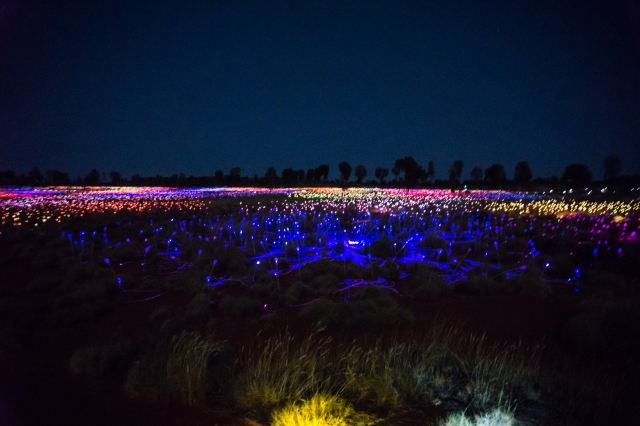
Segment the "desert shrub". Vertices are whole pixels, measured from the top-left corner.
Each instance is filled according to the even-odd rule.
[[[370,252],[372,256],[384,259],[393,256],[392,243],[391,238],[387,235],[383,235],[371,243],[370,248]]]
[[[63,237],[58,234],[58,235],[52,238],[48,241],[45,243],[45,247],[49,248],[53,248],[57,249],[66,246],[64,245],[68,246],[68,239],[64,237]]]
[[[314,277],[309,283],[309,287],[311,287],[317,294],[326,295],[333,293],[336,289],[339,280],[336,275],[330,274],[326,274]]]
[[[440,299],[450,292],[451,288],[445,280],[435,270],[429,270],[425,268],[421,268],[416,271],[412,279],[413,293],[414,297],[431,301],[435,301]]]
[[[65,272],[64,281],[69,284],[81,284],[87,280],[91,277],[90,273],[87,267],[75,259],[71,260],[73,261],[67,262],[63,262],[62,268]]]
[[[298,304],[305,300],[309,300],[315,296],[315,291],[309,286],[303,283],[299,282],[290,285],[288,289],[284,292],[283,297],[284,304],[289,306]]]
[[[195,296],[190,302],[187,310],[184,315],[184,320],[187,322],[193,322],[207,324],[211,320],[210,303],[208,294],[203,293]]]
[[[134,259],[140,255],[136,249],[132,245],[127,243],[128,244],[123,244],[108,251],[106,256],[112,261],[116,263],[128,262]]]
[[[289,269],[290,265],[290,262],[285,258],[280,258],[279,257],[277,266],[279,271]]]
[[[507,288],[512,289],[520,295],[528,297],[547,297],[551,292],[551,287],[538,277],[530,275],[523,275],[516,277],[506,280]]]
[[[356,301],[365,300],[382,299],[380,300],[390,299],[389,290],[379,287],[375,285],[364,285],[357,288],[351,299]]]
[[[192,264],[192,269],[203,272],[209,274],[213,266],[214,255],[210,247],[206,246],[201,254],[194,254]]]
[[[61,284],[61,280],[54,276],[43,276],[45,277],[40,277],[35,280],[30,284],[29,289],[30,292],[41,293],[48,293],[55,289]]]
[[[242,276],[246,274],[248,265],[245,253],[237,247],[230,245],[226,248],[222,248],[216,252],[214,257],[218,261],[213,271],[217,274],[228,274],[234,276]]]
[[[112,384],[122,383],[126,377],[129,367],[138,355],[141,346],[128,341],[122,341],[102,346],[98,346],[78,349],[74,353],[70,361],[70,369],[77,374],[84,374],[92,376],[104,381],[108,381]]]
[[[198,334],[184,332],[178,336],[174,336],[170,342],[159,341],[137,361],[129,369],[126,382],[126,388],[132,395],[145,395],[153,399],[175,397],[190,405],[195,405],[202,402],[215,388],[222,384],[220,380],[227,380],[234,362],[234,357],[226,343],[216,340],[212,337],[203,338]]]
[[[300,317],[309,320],[318,326],[323,327],[338,324],[341,320],[341,306],[333,301],[322,298],[312,302],[300,310]]]
[[[439,423],[440,426],[512,426],[516,424],[516,421],[512,412],[501,408],[497,408],[485,413],[476,415],[472,418],[467,417],[464,413],[459,413],[451,414]]]
[[[116,277],[112,275],[111,277],[105,277],[96,282],[90,285],[98,288],[103,289],[107,294],[112,295],[120,292],[120,288],[117,281]]]
[[[412,322],[413,318],[410,312],[398,306],[395,302],[386,292],[386,290],[373,286],[368,285],[363,288],[358,290],[354,296],[345,307],[344,311],[345,315],[345,323],[350,326],[355,327],[394,326],[408,324]]]
[[[249,292],[253,295],[260,297],[278,297],[278,292],[277,283],[275,277],[269,275],[270,279],[264,278],[263,280],[262,278],[250,287]]]
[[[344,363],[346,382],[345,391],[357,399],[368,399],[380,405],[398,406],[406,403],[454,398],[464,405],[481,412],[496,407],[506,407],[513,401],[535,397],[535,387],[539,385],[538,368],[539,351],[515,346],[489,346],[484,338],[460,335],[454,327],[434,327],[427,335],[423,341],[391,344],[386,346],[379,343],[374,347],[366,350],[355,347],[346,353]]]
[[[347,265],[343,267],[343,272],[345,276],[352,277],[358,277],[362,276],[363,272],[363,269],[357,263],[349,261],[345,264]]]
[[[235,317],[247,317],[255,315],[261,311],[263,304],[257,300],[243,296],[239,297],[233,297],[229,296],[222,299],[220,303],[220,309],[227,315]]]
[[[314,278],[318,276],[327,275],[342,276],[343,273],[342,266],[336,262],[332,262],[330,259],[324,258],[303,266],[300,273],[301,275],[301,279],[305,282],[311,281]]]
[[[61,256],[58,250],[46,250],[38,253],[32,262],[32,267],[35,269],[51,269],[59,267],[61,263]]]
[[[436,249],[446,249],[448,245],[447,240],[439,236],[438,233],[431,233],[426,235],[424,239],[419,242],[420,247]]]
[[[185,272],[180,273],[171,274],[162,281],[162,286],[163,290],[167,291],[176,292],[186,292],[188,293],[194,290],[194,287],[197,287],[196,282],[196,278],[192,275]],[[202,283],[200,287],[201,288],[205,285]]]
[[[164,320],[170,317],[171,311],[168,306],[161,306],[157,308],[150,314],[149,319],[152,322],[159,320]]]
[[[346,391],[358,399],[369,399],[377,404],[396,406],[406,403],[431,401],[437,398],[450,397],[458,386],[465,386],[464,374],[466,367],[464,361],[457,352],[453,340],[459,338],[452,329],[438,335],[432,331],[424,342],[393,343],[385,347],[379,342],[372,348],[366,350],[356,347],[351,350],[345,360]]]
[[[627,284],[627,280],[622,276],[615,274],[601,274],[595,278],[593,283],[596,288],[604,290],[609,292],[615,297],[622,297],[629,292],[629,287]]]
[[[506,291],[506,287],[505,284],[480,275],[469,275],[468,277],[455,283],[454,286],[454,290],[458,292],[475,296],[479,296],[497,293]]]
[[[108,278],[116,279],[114,271],[105,264],[104,266],[97,267],[94,272],[92,276],[92,278],[96,280],[100,280]]]
[[[285,334],[260,341],[253,350],[246,351],[241,358],[239,372],[234,382],[233,393],[238,406],[242,408],[267,411],[279,405],[294,403],[310,398],[317,394],[339,394],[340,378],[337,373],[339,368],[333,361],[329,351],[330,339],[319,339],[312,335],[299,343],[289,334]]]
[[[74,291],[68,294],[53,298],[51,302],[57,308],[62,310],[80,306],[82,305],[89,304],[99,301],[106,301],[110,300],[110,295],[108,290],[104,286],[92,285],[86,285],[78,288]]]
[[[485,337],[478,338],[471,336],[466,341],[465,356],[467,365],[466,369],[468,382],[465,390],[470,406],[479,411],[487,411],[495,407],[505,408],[514,400],[520,400],[536,398],[539,385],[539,366],[540,352],[539,348],[526,348],[519,345],[489,345]]]
[[[311,398],[295,403],[289,403],[284,407],[273,412],[271,426],[289,426],[306,425],[323,426],[344,425],[363,426],[375,423],[375,418],[368,415],[356,412],[350,403],[339,397],[333,395],[321,394],[315,394]]]
[[[381,266],[375,264],[372,266],[373,272],[376,275],[384,278],[390,280],[395,280],[399,279],[400,275],[400,271],[399,266],[396,262],[388,261]]]
[[[66,326],[71,325],[75,325],[94,321],[112,309],[112,304],[106,300],[98,300],[93,302],[87,303],[67,309],[53,309],[49,316],[49,321],[53,324],[57,324]]]

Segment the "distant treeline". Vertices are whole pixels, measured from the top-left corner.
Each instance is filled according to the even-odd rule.
[[[590,185],[630,190],[640,186],[640,175],[620,175],[622,161],[618,156],[611,155],[604,159],[604,174],[602,180],[594,181],[593,175],[588,166],[579,163],[568,165],[561,176],[535,177],[527,161],[521,161],[516,164],[512,179],[508,178],[504,165],[494,164],[484,169],[479,166],[471,168],[467,180],[463,178],[464,162],[457,159],[448,170],[448,179],[436,179],[434,163],[430,161],[425,170],[412,156],[397,159],[392,168],[377,167],[371,175],[363,165],[352,166],[346,161],[338,163],[339,179],[329,180],[330,165],[324,164],[306,170],[286,168],[280,173],[273,167],[269,167],[264,175],[242,176],[240,167],[234,167],[227,174],[218,169],[213,176],[186,176],[182,173],[169,176],[160,175],[144,177],[137,174],[128,179],[115,170],[107,174],[94,169],[90,170],[85,177],[71,179],[67,173],[57,170],[48,170],[43,173],[35,166],[28,174],[17,174],[10,170],[0,171],[0,186],[64,186],[68,185],[87,186],[112,185],[119,186],[163,186],[188,187],[233,186],[284,187],[307,186],[371,186],[444,188],[495,189],[552,189],[564,187],[586,187]]]

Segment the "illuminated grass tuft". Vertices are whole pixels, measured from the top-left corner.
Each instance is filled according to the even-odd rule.
[[[472,419],[468,417],[463,413],[457,413],[448,416],[444,421],[440,422],[440,426],[511,426],[515,425],[515,419],[511,411],[499,409],[495,409],[490,412],[479,415],[477,415]]]
[[[300,403],[290,403],[282,409],[274,411],[272,415],[272,426],[338,426],[347,425],[358,426],[370,425],[375,423],[375,419],[370,416],[358,413],[353,408],[349,403],[339,397],[323,394],[315,394],[311,398]]]

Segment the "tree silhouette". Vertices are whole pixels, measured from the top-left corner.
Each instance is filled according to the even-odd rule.
[[[458,185],[460,181],[460,179],[462,175],[463,166],[464,164],[462,160],[456,160],[453,164],[449,171],[449,181],[452,186]]]
[[[307,170],[306,177],[305,181],[308,183],[312,183],[314,180],[315,173],[315,169],[311,168]]]
[[[116,185],[120,184],[122,180],[122,176],[119,172],[115,171],[111,171],[109,175],[111,184]]]
[[[131,178],[131,183],[134,185],[141,185],[144,183],[144,179],[140,175],[136,173]]]
[[[38,184],[42,184],[44,178],[42,174],[38,168],[34,166],[28,174],[28,176],[32,183],[37,185]]]
[[[341,180],[344,181],[348,181],[350,177],[352,169],[351,165],[348,162],[344,161],[338,164],[338,168],[340,173]]]
[[[391,170],[396,180],[397,180],[399,175],[401,171],[398,167],[394,166]]]
[[[367,174],[367,169],[362,165],[357,165],[355,169],[355,174],[357,181],[358,184],[360,184]]]
[[[581,186],[586,185],[590,183],[592,179],[592,174],[588,167],[585,164],[575,163],[566,167],[562,175],[561,180],[563,183],[579,185]]]
[[[304,182],[305,178],[305,173],[303,169],[301,169],[296,172],[297,176],[297,182],[301,184],[302,183]]]
[[[379,180],[381,184],[384,183],[384,179],[388,176],[389,172],[389,169],[380,167],[377,167],[375,171],[375,177]]]
[[[321,180],[325,183],[328,179],[328,176],[330,168],[329,165],[324,164],[319,166],[316,169],[316,180]]]
[[[455,160],[452,167],[456,174],[456,177],[458,181],[459,181],[462,175],[463,168],[464,164],[462,160]]]
[[[472,181],[476,182],[477,183],[481,182],[483,178],[483,172],[481,167],[479,166],[475,166],[471,171],[470,176]]]
[[[268,186],[272,187],[276,185],[277,179],[277,173],[274,167],[269,167],[265,175],[265,182]]]
[[[237,166],[232,168],[231,167],[230,172],[228,178],[228,183],[231,185],[237,185],[240,183],[241,179],[241,171],[240,167]]]
[[[90,170],[84,179],[84,184],[89,186],[96,185],[100,183],[100,173],[95,169]]]
[[[506,173],[504,167],[500,164],[494,164],[485,170],[485,181],[489,184],[494,187],[502,186],[506,181]]]
[[[413,157],[409,156],[396,160],[393,168],[404,172],[404,178],[406,183],[410,186],[416,184],[425,174],[424,170],[417,162]]]
[[[70,180],[67,173],[64,173],[54,169],[55,170],[49,170],[45,172],[45,182],[51,185],[68,185],[70,182]]]
[[[604,180],[612,180],[616,178],[619,174],[621,170],[622,163],[620,158],[616,155],[610,155],[605,158],[604,163]]]
[[[459,184],[459,180],[456,172],[454,168],[452,166],[449,171],[449,181],[450,185],[455,186]]]
[[[529,164],[525,161],[521,161],[516,164],[515,169],[514,178],[515,182],[521,186],[528,186],[533,176]]]
[[[0,171],[0,185],[15,185],[16,183],[16,175],[14,171],[12,170],[3,170],[5,171]]]
[[[295,185],[297,182],[297,172],[292,168],[287,168],[283,170],[282,175],[282,181],[284,185],[289,186]]]
[[[433,183],[435,180],[435,167],[433,161],[429,161],[427,171],[427,178],[430,183]]]
[[[217,185],[223,185],[224,181],[224,174],[222,170],[218,169],[215,173],[214,175],[215,181]]]

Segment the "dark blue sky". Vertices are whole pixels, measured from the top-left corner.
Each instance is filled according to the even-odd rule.
[[[127,176],[164,174],[211,175],[217,170],[240,166],[243,175],[264,174],[268,167],[306,169],[327,162],[335,178],[339,161],[364,164],[372,177],[375,166],[391,167],[396,158],[412,154],[422,165],[433,159],[438,177],[445,178],[450,164],[457,159],[465,161],[464,178],[474,165],[504,164],[510,177],[517,161],[528,160],[536,177],[560,173],[570,162],[586,162],[600,179],[603,158],[613,152],[623,157],[623,173],[640,173],[640,8],[635,0],[567,1],[563,0],[375,1],[130,1],[0,0],[0,168],[25,172],[35,165],[44,170],[55,168],[83,177],[92,167],[107,173],[115,169]]]

